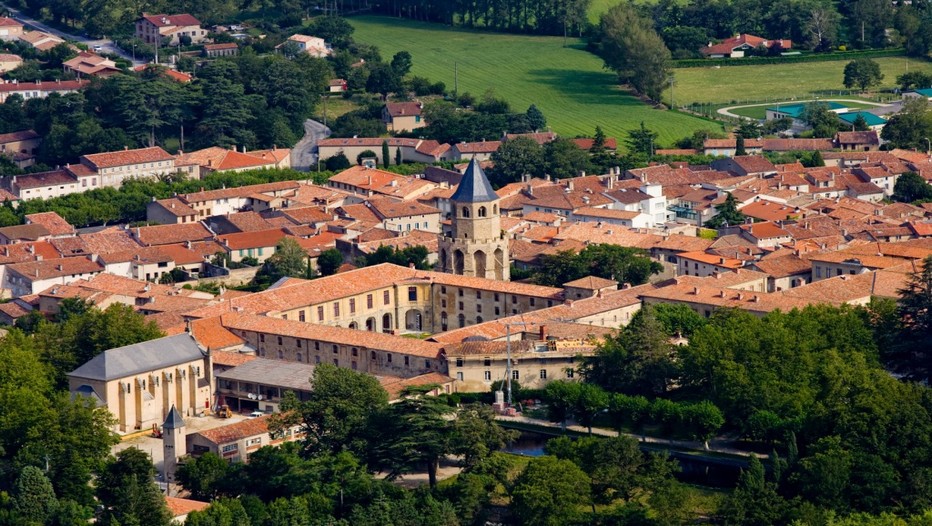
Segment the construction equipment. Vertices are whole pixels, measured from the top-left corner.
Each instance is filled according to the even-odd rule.
[[[234,415],[228,405],[224,405],[220,407],[220,408],[217,412],[217,416],[221,418],[230,418]]]

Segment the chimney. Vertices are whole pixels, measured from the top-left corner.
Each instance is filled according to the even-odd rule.
[[[539,338],[541,341],[545,341],[547,336],[546,325],[542,324],[541,323],[539,330]]]
[[[567,186],[568,190],[573,191],[574,189],[574,184],[573,179],[568,179],[567,182]]]
[[[760,302],[760,298],[758,295],[754,295],[752,299],[753,302],[758,303]]]
[[[726,263],[726,259],[723,257],[721,257],[720,260],[720,264],[724,265]]]
[[[698,295],[700,290],[699,287],[694,287],[693,289],[693,293],[694,295]]]
[[[63,272],[63,266],[62,264],[58,264],[57,266],[56,264],[56,269],[61,272],[62,270]]]
[[[738,300],[742,300],[744,296],[742,292],[738,292],[737,297]]]

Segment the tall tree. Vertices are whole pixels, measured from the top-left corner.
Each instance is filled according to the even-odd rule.
[[[633,4],[623,3],[612,8],[601,16],[598,35],[598,52],[608,68],[616,72],[621,82],[631,85],[634,89],[654,100],[658,100],[670,77],[670,63],[671,55],[664,42],[654,29],[650,21],[641,17]]]
[[[884,77],[878,63],[870,59],[864,58],[851,61],[844,67],[844,84],[846,88],[857,87],[864,91],[873,86],[880,84]]]
[[[329,249],[324,251],[318,256],[317,261],[318,270],[322,276],[326,276],[335,274],[343,262],[343,258],[342,253],[335,249]]]
[[[561,460],[551,456],[545,456],[531,460],[515,481],[512,493],[512,511],[522,524],[529,526],[560,526],[571,523],[579,514],[579,507],[590,502],[590,479],[581,469],[569,460]]]
[[[116,456],[108,462],[96,482],[97,494],[103,508],[102,516],[99,522],[108,526],[133,524],[159,526],[168,526],[172,519],[166,503],[154,479],[156,472],[149,455],[136,448],[131,448],[119,452]]]
[[[716,206],[717,214],[713,218],[706,222],[704,226],[711,228],[719,228],[725,225],[732,226],[742,224],[745,220],[744,214],[739,211],[737,207],[737,200],[729,191],[724,202]]]
[[[544,174],[544,159],[543,148],[535,141],[528,137],[519,137],[505,141],[501,145],[491,156],[494,166],[489,173],[490,180],[497,186],[503,186],[510,183],[521,181],[524,175],[540,176]]]
[[[921,268],[911,273],[906,285],[900,292],[900,310],[901,318],[905,323],[905,335],[907,341],[898,343],[904,348],[896,367],[915,379],[932,383],[932,256],[928,256],[922,261]]]
[[[657,147],[656,141],[658,133],[647,128],[642,120],[639,128],[627,131],[629,136],[626,142],[631,153],[638,154],[648,158],[652,157]]]

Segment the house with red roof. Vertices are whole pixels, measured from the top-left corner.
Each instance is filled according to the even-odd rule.
[[[783,39],[777,40],[769,40],[756,36],[748,34],[740,34],[715,44],[711,42],[706,46],[700,48],[699,52],[706,58],[741,58],[745,56],[747,52],[762,48],[769,50],[786,50],[792,48],[792,41]]]
[[[423,104],[417,100],[413,102],[390,102],[385,104],[382,113],[382,119],[385,123],[388,131],[403,132],[425,127],[427,123],[422,117]]]
[[[24,25],[20,22],[14,19],[7,17],[0,17],[0,40],[9,41],[17,41],[24,31]]]
[[[189,44],[198,44],[206,38],[207,31],[201,28],[201,22],[190,14],[178,14],[174,15],[156,14],[152,15],[143,13],[142,17],[137,20],[135,26],[135,36],[150,45],[167,46],[177,46],[184,40],[190,40]]]

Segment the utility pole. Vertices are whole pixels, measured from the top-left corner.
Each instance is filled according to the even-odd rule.
[[[509,407],[512,405],[512,366],[511,343],[511,326],[514,325],[527,326],[527,322],[522,322],[518,323],[505,323],[506,327],[506,402]]]

